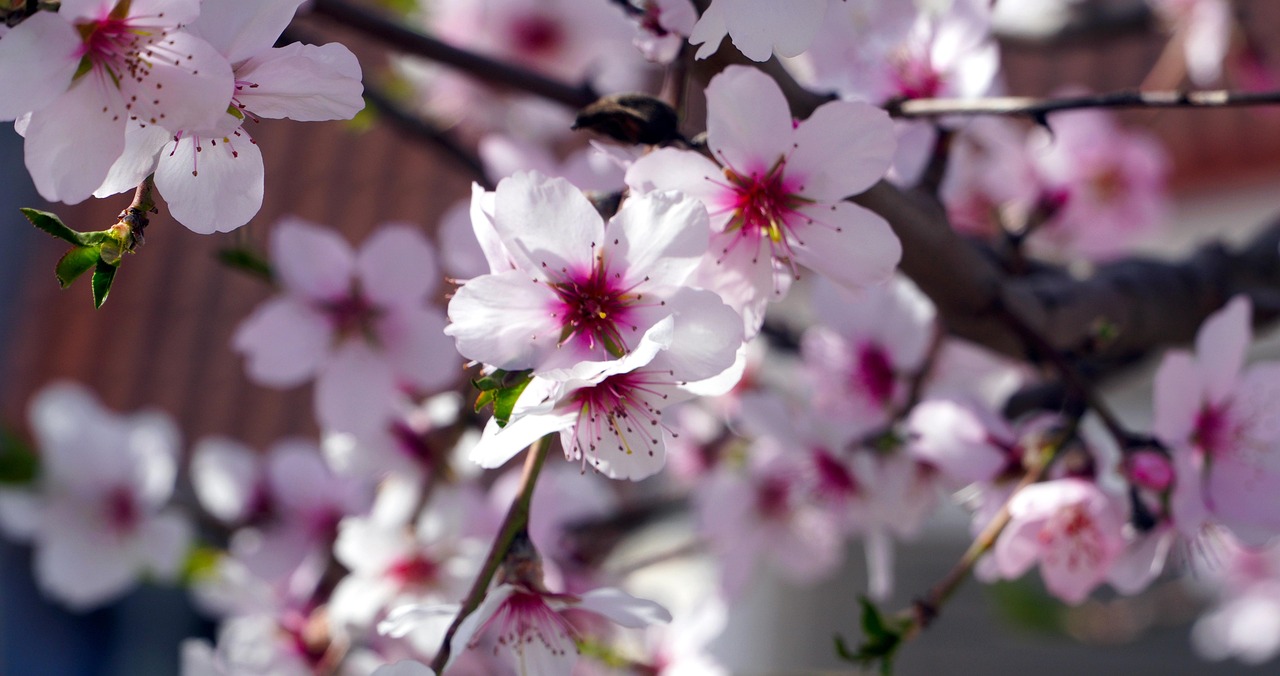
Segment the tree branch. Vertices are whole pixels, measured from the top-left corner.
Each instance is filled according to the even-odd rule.
[[[895,117],[914,119],[925,119],[946,116],[1018,115],[1041,119],[1048,114],[1069,110],[1100,108],[1122,109],[1143,108],[1218,108],[1280,104],[1280,91],[1248,92],[1224,90],[1184,91],[1140,91],[1132,90],[1081,96],[1045,98],[1012,96],[969,99],[955,99],[941,98],[900,100],[886,105],[886,109]]]
[[[382,12],[361,7],[345,0],[314,0],[312,11],[343,26],[357,31],[395,49],[441,63],[465,72],[476,79],[492,85],[515,89],[561,103],[572,108],[580,108],[596,100],[599,96],[589,84],[570,85],[517,65],[502,62],[449,44],[409,28]]]

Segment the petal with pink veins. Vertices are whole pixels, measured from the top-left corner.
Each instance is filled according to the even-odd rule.
[[[456,339],[458,350],[464,357],[507,370],[519,370],[536,367],[541,354],[555,346],[560,337],[560,324],[553,315],[554,294],[542,284],[530,281],[528,273],[520,269],[508,272],[474,278],[456,291],[448,306],[450,324],[445,332]]]
[[[655,285],[681,285],[694,273],[706,252],[710,235],[706,209],[701,203],[674,192],[655,192],[628,198],[605,228],[605,240],[610,248],[609,267],[623,273],[621,284],[624,288],[640,284]]]

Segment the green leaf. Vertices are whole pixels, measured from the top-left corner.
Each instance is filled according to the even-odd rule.
[[[873,603],[865,597],[860,597],[859,601],[862,607],[861,626],[863,633],[863,641],[856,652],[851,651],[839,635],[835,637],[836,654],[843,660],[866,667],[879,663],[881,674],[888,676],[892,671],[892,662],[898,648],[902,645],[904,634],[910,624],[909,620],[898,618],[887,619]]]
[[[56,214],[29,208],[19,208],[24,216],[36,227],[53,236],[78,246],[91,244],[83,238],[82,234],[66,226]]]
[[[100,252],[97,247],[89,246],[79,246],[68,250],[58,262],[55,269],[56,276],[63,290],[68,288],[74,280],[87,271],[101,260]]]
[[[106,300],[108,296],[116,273],[117,267],[103,263],[99,263],[95,269],[92,279],[92,283],[95,308],[100,308]]]
[[[0,485],[26,485],[32,483],[38,474],[39,468],[39,460],[36,453],[9,431],[0,430]]]
[[[218,261],[224,265],[233,269],[245,272],[260,278],[269,283],[274,283],[274,273],[268,261],[259,253],[246,247],[232,247],[219,250],[216,254]]]

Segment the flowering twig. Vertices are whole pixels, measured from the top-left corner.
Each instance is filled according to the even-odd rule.
[[[312,11],[347,28],[355,30],[393,48],[461,70],[478,80],[494,85],[512,88],[575,108],[580,108],[596,100],[599,96],[589,84],[570,85],[517,65],[503,62],[449,44],[409,28],[382,12],[365,8],[343,0],[315,0]]]
[[[547,455],[548,445],[544,437],[528,448],[519,490],[501,525],[479,574],[461,605],[458,614],[445,633],[441,646],[431,665],[435,673],[441,673],[450,656],[452,640],[463,620],[479,606],[487,593],[491,582],[517,535],[525,529],[528,521],[532,496],[536,481]]]

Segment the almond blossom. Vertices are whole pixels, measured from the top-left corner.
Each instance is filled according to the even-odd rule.
[[[87,390],[76,384],[58,382],[43,389],[30,403],[30,420],[42,458],[41,477],[37,493],[13,493],[7,488],[0,507],[6,513],[0,522],[14,535],[31,541],[35,548],[34,568],[37,583],[46,594],[76,610],[86,610],[110,602],[131,589],[144,576],[164,580],[177,576],[193,534],[189,521],[167,505],[172,496],[177,468],[178,434],[170,418],[152,411],[122,417],[105,410]]]
[[[1259,546],[1280,532],[1280,513],[1273,498],[1280,489],[1280,405],[1280,363],[1269,362],[1243,369],[1244,359],[1250,338],[1251,305],[1245,297],[1237,297],[1207,319],[1197,334],[1194,354],[1176,350],[1166,355],[1155,377],[1153,430],[1173,456],[1176,479],[1172,518],[1195,531],[1206,518],[1222,524],[1247,544]]]
[[[1231,43],[1234,20],[1232,3],[1227,0],[1147,0],[1153,9],[1173,25],[1182,42],[1187,73],[1194,84],[1202,87],[1212,84],[1220,78]]]
[[[1166,189],[1169,160],[1161,145],[1150,135],[1124,129],[1106,111],[1087,110],[1062,113],[1052,118],[1052,131],[1038,130],[1028,140],[1031,156],[1044,188],[1060,206],[1049,221],[1037,229],[1032,250],[1061,259],[1064,252],[1095,260],[1105,260],[1128,252],[1133,243],[1157,230],[1164,222],[1168,208]]]
[[[748,338],[761,326],[765,304],[782,296],[803,265],[846,287],[857,288],[887,280],[901,258],[901,245],[883,218],[843,199],[867,189],[885,173],[893,152],[892,125],[886,113],[867,104],[839,101],[823,104],[806,121],[793,122],[783,93],[772,79],[754,68],[731,66],[713,78],[707,90],[707,144],[720,165],[693,151],[661,149],[637,160],[627,173],[627,183],[634,191],[679,190],[701,201],[710,213],[713,235],[707,260],[696,279],[743,313]]]
[[[286,118],[302,121],[349,119],[363,107],[360,64],[346,47],[336,43],[319,46],[295,43],[282,47],[272,47],[303,0],[271,0],[257,3],[251,12],[234,0],[203,0],[200,17],[186,29],[204,38],[231,63],[235,81],[230,107],[215,125],[158,128],[130,128],[125,153],[116,163],[106,182],[93,193],[100,198],[131,189],[154,171],[156,185],[174,218],[195,232],[205,234],[230,231],[247,223],[262,207],[264,168],[261,152],[242,124],[246,121]]]
[[[709,233],[706,214],[699,204],[671,192],[629,198],[607,225],[579,190],[564,179],[549,179],[536,173],[519,173],[500,182],[495,193],[492,225],[516,269],[473,278],[456,291],[448,307],[451,322],[445,332],[457,340],[457,350],[466,358],[504,370],[532,369],[537,373],[573,366],[585,360],[613,360],[628,353],[651,327],[672,313],[672,307],[695,308],[724,306],[714,293],[685,286],[705,254]]]
[[[199,0],[66,0],[55,12],[39,11],[0,38],[0,90],[8,93],[0,104],[0,120],[19,120],[18,130],[26,137],[25,154],[27,167],[40,194],[47,200],[76,203],[88,198],[104,180],[124,148],[127,124],[155,125],[170,130],[213,127],[224,116],[233,91],[233,79],[228,61],[205,41],[178,28],[197,19],[201,6]]]
[[[445,335],[443,314],[427,302],[438,282],[433,249],[425,237],[408,225],[388,225],[374,233],[357,254],[337,233],[296,218],[286,218],[272,230],[270,246],[272,264],[284,293],[264,303],[238,328],[233,339],[234,348],[246,356],[249,377],[260,384],[281,387],[295,386],[315,377],[315,414],[323,427],[336,431],[364,430],[373,422],[388,420],[400,391],[428,392],[442,387],[457,377],[456,363],[447,356],[453,351]]]
[[[519,582],[500,584],[489,591],[479,606],[461,622],[451,642],[450,658],[444,669],[446,673],[467,649],[478,645],[482,638],[495,638],[494,652],[521,674],[567,674],[572,672],[578,657],[577,640],[580,632],[570,618],[570,612],[598,616],[624,627],[639,628],[671,621],[671,615],[655,602],[635,597],[616,588],[600,588],[581,594],[558,594]],[[403,636],[438,609],[424,606],[405,606],[398,609],[378,627],[380,632],[392,636]]]
[[[692,31],[698,19],[698,14],[691,0],[627,0],[636,8],[637,18],[637,34],[633,42],[647,60],[658,63],[669,63],[676,59],[687,38]]]
[[[675,432],[662,421],[663,409],[696,396],[721,394],[735,384],[742,371],[734,368],[741,339],[741,319],[723,303],[718,305],[671,308],[677,313],[662,320],[647,332],[634,351],[617,360],[606,362],[584,362],[572,368],[549,372],[546,377],[535,377],[520,395],[510,422],[504,428],[491,419],[480,442],[471,451],[472,458],[483,467],[498,467],[527,446],[547,434],[558,432],[567,459],[589,464],[610,478],[639,480],[657,473],[665,464],[667,438]]]
[[[1032,485],[1019,490],[1008,503],[1010,521],[997,539],[992,554],[996,566],[1002,576],[1009,579],[1018,577],[1039,562],[1041,576],[1050,593],[1070,604],[1081,603],[1094,588],[1106,579],[1125,548],[1123,533],[1124,516],[1117,500],[1089,481],[1068,478]]]
[[[910,378],[923,367],[933,337],[936,312],[930,302],[912,283],[901,277],[895,277],[885,284],[871,287],[855,294],[821,279],[814,285],[812,305],[819,321],[806,330],[802,339],[802,354],[813,385],[813,405],[819,410],[846,425],[854,432],[866,431],[888,422],[890,416],[905,403]]]

